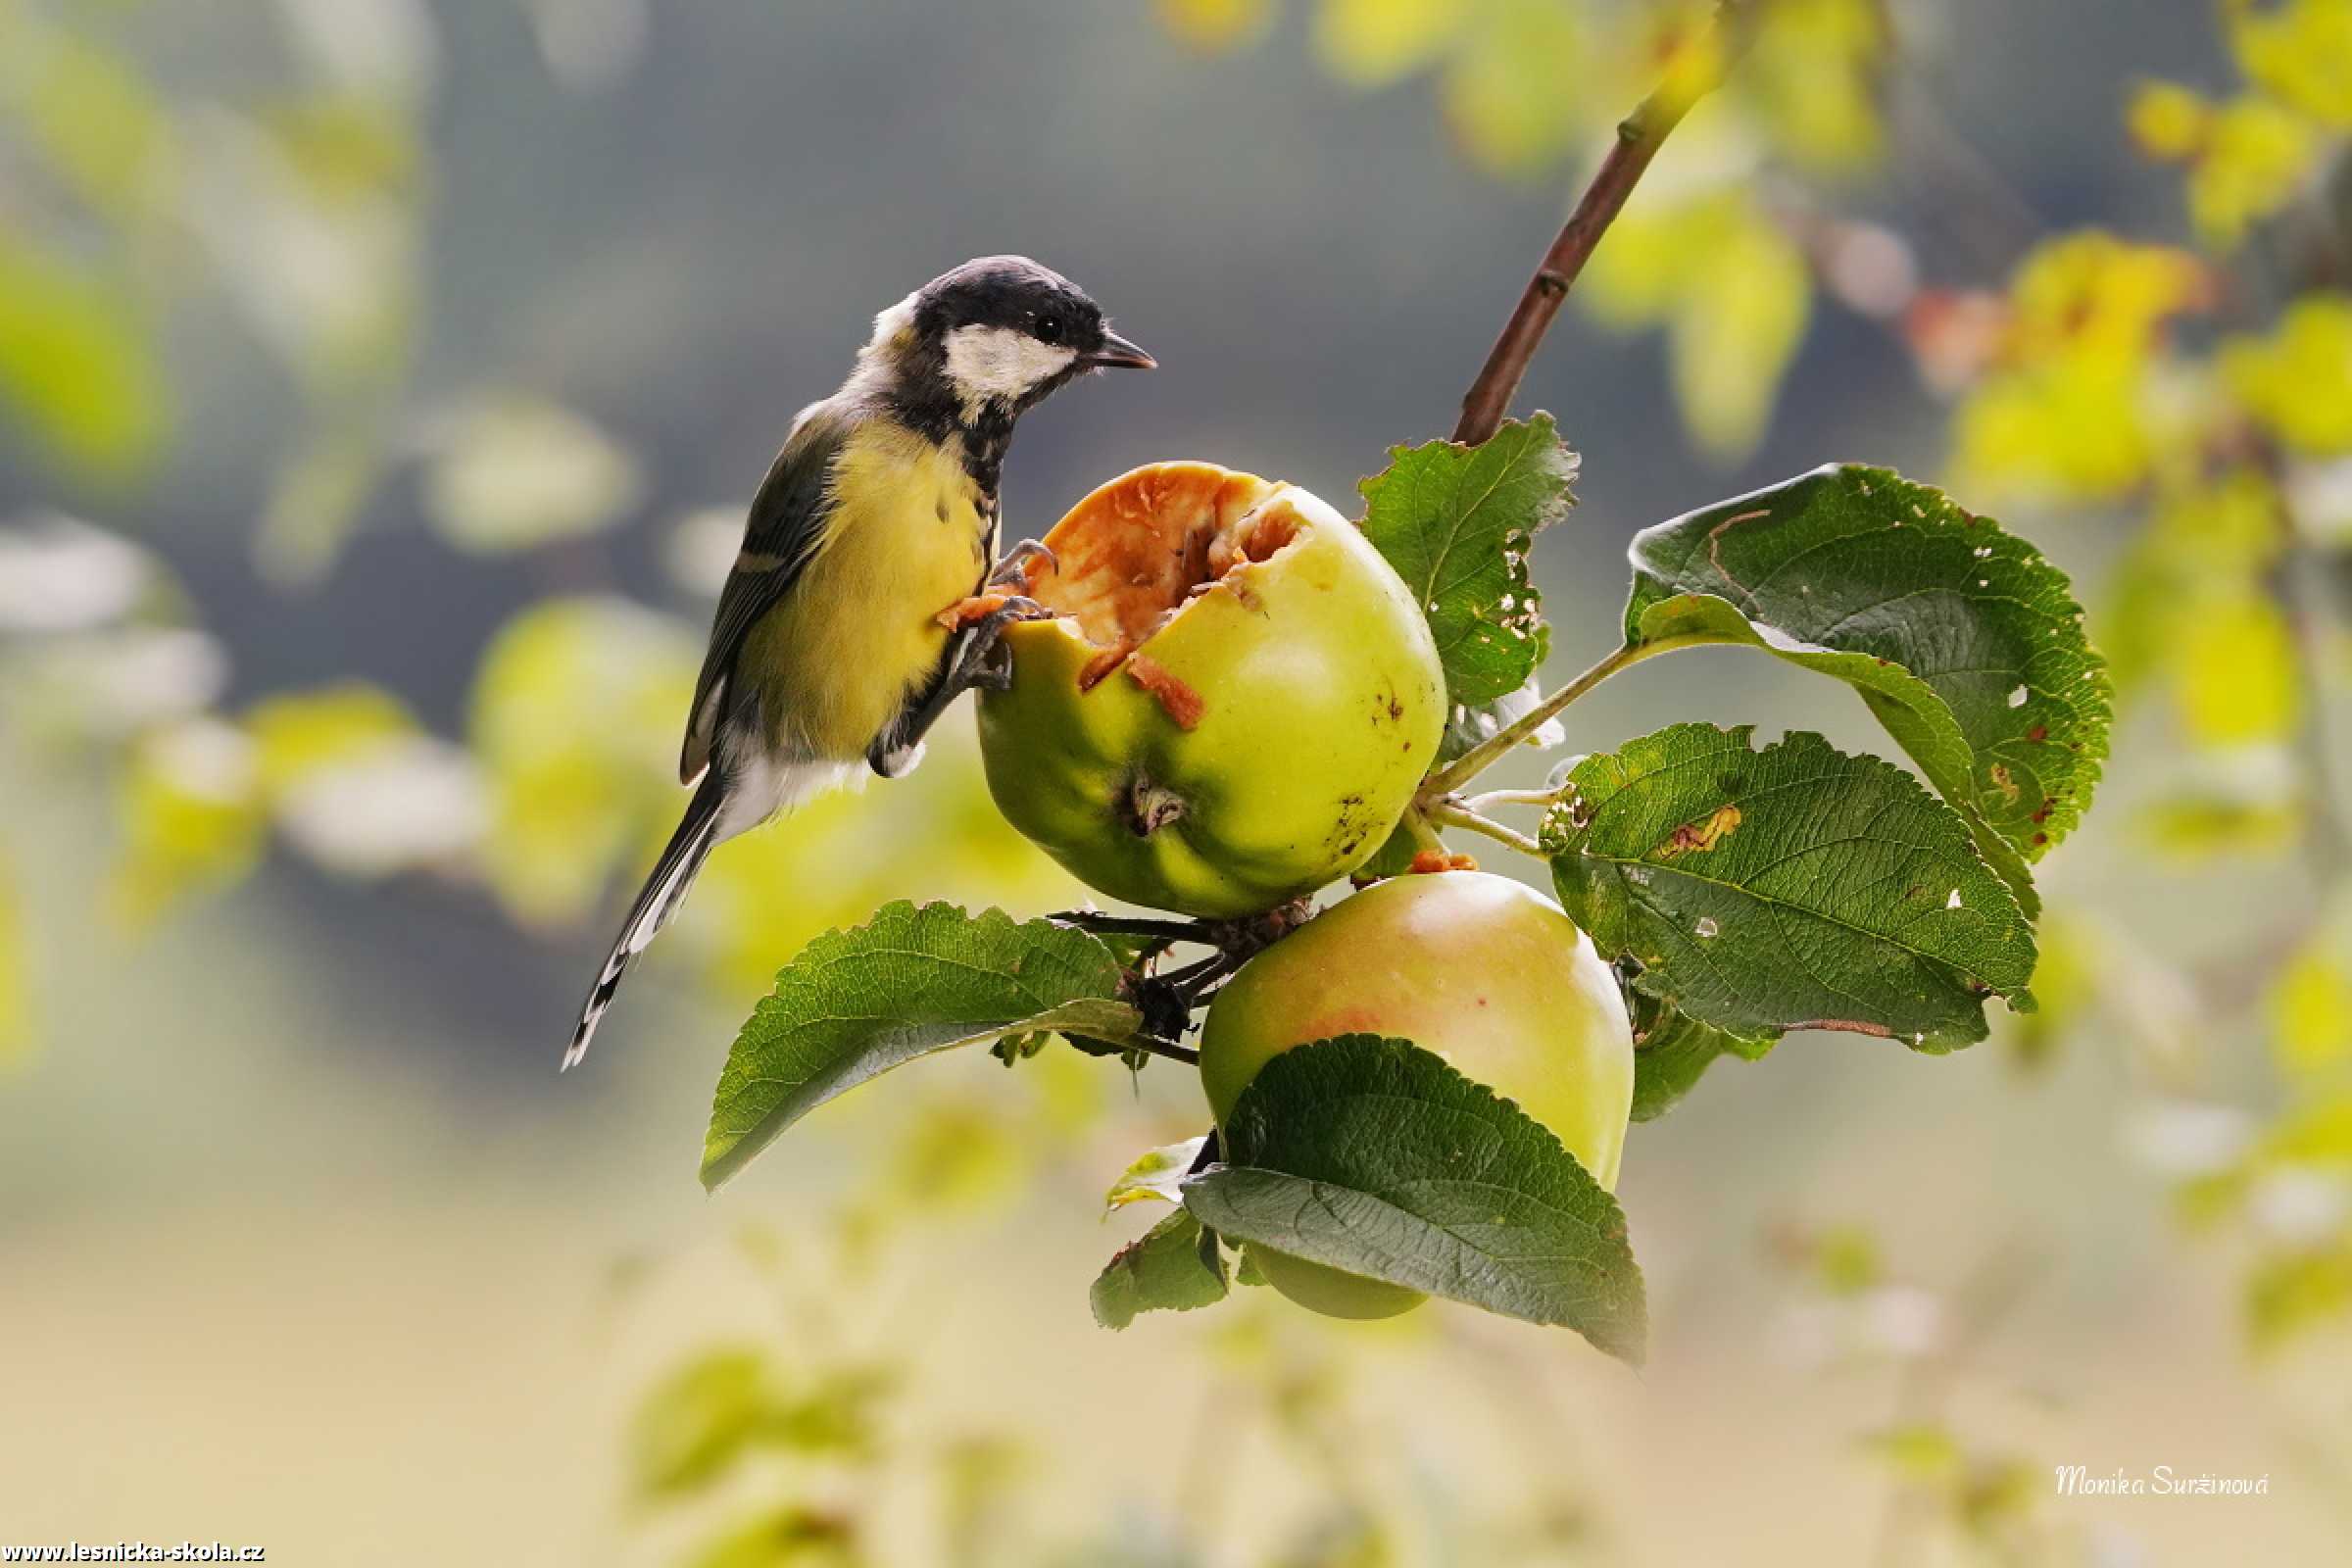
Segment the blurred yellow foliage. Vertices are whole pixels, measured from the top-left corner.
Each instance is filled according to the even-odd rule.
[[[676,747],[699,662],[699,640],[683,623],[623,600],[580,597],[540,602],[508,623],[484,655],[469,702],[466,738],[487,775],[493,823],[481,856],[491,889],[516,919],[532,925],[570,921],[588,913],[620,864],[667,834],[684,803],[676,779]]]
[[[641,500],[645,483],[632,456],[584,416],[542,399],[512,393],[476,401],[450,416],[424,482],[426,514],[442,536],[461,548],[484,552],[515,551],[596,532],[611,525]]]
[[[864,921],[879,905],[899,897],[1004,906],[1018,916],[1077,902],[1085,891],[1004,822],[988,795],[968,718],[954,712],[931,736],[924,764],[903,780],[831,792],[769,825],[723,845],[713,853],[682,920],[711,956],[714,984],[751,996],[764,990],[780,966],[815,934]]]
[[[2152,81],[2139,85],[2127,108],[2127,127],[2142,151],[2151,158],[2169,163],[2192,159],[2206,143],[2214,108],[2202,95],[2182,85],[2167,81]]]
[[[2194,256],[2169,247],[2133,244],[2103,232],[2091,231],[2060,237],[2039,248],[2023,264],[2012,286],[2013,316],[2007,349],[2012,362],[2027,363],[2055,354],[2079,351],[2122,359],[2147,356],[2172,318],[2201,305],[2211,291],[2205,268]]]
[[[8,19],[10,47],[0,59],[0,106],[15,117],[59,182],[113,220],[127,226],[145,222],[169,194],[174,174],[172,129],[166,107],[124,57],[28,15]]]
[[[2201,147],[2191,163],[2187,191],[2190,217],[2202,237],[2224,248],[2239,241],[2253,223],[2283,209],[2302,188],[2321,150],[2322,141],[2307,120],[2267,98],[2247,94],[2212,111]]]
[[[204,714],[145,732],[133,744],[117,794],[122,846],[109,893],[115,916],[135,929],[185,898],[225,889],[256,869],[273,820],[321,867],[349,874],[384,874],[470,844],[473,832],[464,786],[471,770],[452,750],[428,737],[403,703],[380,687],[354,682],[266,699],[235,723]]]
[[[1518,180],[1544,174],[1652,92],[1662,101],[1695,97],[1720,83],[1727,53],[1711,0],[1661,0],[1631,7],[1577,0],[1319,0],[1311,31],[1317,60],[1332,76],[1357,87],[1377,87],[1432,68],[1446,121],[1464,158],[1489,173]],[[1760,441],[1783,377],[1811,318],[1812,273],[1805,252],[1756,199],[1750,185],[1717,181],[1710,197],[1681,193],[1669,212],[1650,212],[1663,172],[1597,250],[1578,296],[1617,325],[1668,327],[1676,399],[1696,444],[1722,460],[1741,457]],[[1879,0],[1781,0],[1756,10],[1752,50],[1710,115],[1746,116],[1734,137],[1815,171],[1846,173],[1874,165],[1886,151],[1879,79],[1891,41]],[[1163,24],[1196,47],[1232,48],[1261,34],[1272,7],[1208,0],[1161,0]],[[1687,170],[1689,133],[1671,156]],[[1735,177],[1752,181],[1752,158]]]
[[[2243,860],[2273,859],[2290,853],[2303,837],[2311,804],[2288,756],[2278,747],[2251,747],[2213,755],[2188,754],[2167,781],[2167,794],[2150,805],[2139,823],[2150,845],[2170,857],[2192,863],[2223,856]]]
[[[2063,1042],[2082,1028],[2100,1004],[2103,975],[2113,967],[2096,927],[2071,910],[2049,906],[2036,932],[2037,957],[2031,987],[2038,1004],[2034,1012],[2012,1014],[2006,1021],[2002,1036],[2020,1068],[2039,1070],[2052,1064]]]
[[[648,1498],[694,1491],[713,1481],[756,1440],[760,1423],[770,1399],[764,1351],[755,1346],[719,1345],[703,1349],[653,1387],[639,1404],[628,1435],[629,1465],[639,1496]]]
[[[1875,165],[1885,152],[1884,119],[1878,99],[1879,75],[1889,46],[1885,8],[1878,0],[1777,0],[1763,8],[1751,56],[1742,73],[1778,150],[1815,172],[1847,174]]]
[[[1469,160],[1491,172],[1519,178],[1541,174],[1578,144],[1594,109],[1574,87],[1588,43],[1577,13],[1553,0],[1490,0],[1481,10],[1479,25],[1466,34],[1445,73],[1441,92],[1447,122]]]
[[[2126,121],[2136,142],[2151,158],[2187,165],[2187,201],[2192,221],[2206,242],[2226,249],[2241,241],[2253,224],[2280,213],[2308,187],[2328,149],[2329,135],[2352,127],[2352,0],[2290,0],[2268,7],[2245,0],[2225,0],[2232,46],[2253,90],[2218,104],[2181,84],[2160,81],[2141,86],[2129,107]]]
[[[1204,52],[1222,52],[1246,46],[1263,35],[1277,14],[1276,0],[1155,0],[1155,8],[1165,29],[1182,43]]]
[[[257,121],[306,188],[333,201],[359,199],[386,190],[407,190],[418,184],[424,173],[423,152],[401,106],[369,94],[323,91],[262,107]]]
[[[155,458],[166,433],[169,410],[161,370],[141,324],[143,310],[100,269],[45,254],[18,235],[0,231],[0,393],[30,425],[36,437],[66,459],[102,476],[134,470]]]
[[[2311,1077],[2333,1071],[2352,1062],[2352,954],[2338,929],[2327,929],[2297,951],[2273,983],[2268,999],[2274,1053],[2280,1065],[2297,1077]]]
[[[2210,478],[2201,475],[2160,496],[2150,525],[2134,540],[2117,569],[2100,619],[2098,639],[2119,691],[2130,697],[2145,684],[2168,685],[2182,672],[2195,624],[2215,603],[2229,604],[2265,591],[2264,581],[2285,544],[2285,522],[2275,483],[2257,468],[2241,466]]]
[[[2299,664],[2292,629],[2275,600],[2255,587],[2206,597],[2179,619],[2179,644],[2173,653],[2180,724],[2190,743],[2202,747],[2222,747],[2278,739],[2293,734],[2302,717]]]
[[[142,927],[187,897],[219,890],[243,879],[258,864],[266,840],[266,819],[259,793],[255,747],[241,730],[217,718],[197,717],[143,736],[132,747],[117,788],[117,814],[122,847],[110,882],[109,901],[114,917],[132,928]]]
[[[420,727],[404,703],[385,689],[365,683],[352,682],[263,700],[249,710],[244,725],[255,746],[255,778],[264,796],[279,796],[318,769],[350,763],[414,737]]]
[[[2303,1336],[2352,1314],[2352,1246],[2287,1250],[2265,1258],[2247,1278],[2246,1312],[2249,1347],[2258,1354],[2274,1353]]]
[[[2290,107],[2336,130],[2352,129],[2352,0],[2280,0],[2274,4],[2258,4],[2251,0],[2226,0],[2230,41],[2241,68],[2253,82]]]
[[[2225,345],[2220,362],[2224,379],[2250,416],[2292,452],[2320,458],[2352,452],[2352,297],[2335,292],[2306,295],[2287,310],[2276,332],[2265,338],[2237,337]]]
[[[1597,318],[1618,327],[1667,326],[1674,390],[1688,425],[1702,447],[1720,458],[1738,458],[1759,441],[1791,358],[1802,340],[1811,310],[1811,273],[1803,255],[1744,185],[1728,185],[1677,203],[1653,204],[1638,198],[1587,268],[1584,300]]]
[[[1902,1478],[1919,1486],[1942,1486],[1956,1482],[1962,1472],[1966,1458],[1955,1435],[1940,1425],[1920,1423],[1891,1428],[1874,1435],[1867,1441],[1868,1451]]]
[[[2162,355],[2170,319],[2202,305],[2210,288],[2203,267],[2194,257],[2172,248],[2132,244],[2098,231],[2053,239],[2026,259],[2011,287],[2010,317],[1997,368],[1971,393],[1955,416],[1959,463],[1974,484],[1987,491],[2034,494],[2056,499],[2112,499],[2129,492],[2146,476],[2157,454],[2149,379]]]
[[[1323,0],[1314,17],[1313,39],[1319,61],[1336,78],[1367,88],[1386,84],[1431,65],[1453,43],[1473,12],[1472,0]]]

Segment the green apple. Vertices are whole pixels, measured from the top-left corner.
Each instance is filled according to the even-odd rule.
[[[1634,1054],[1631,1027],[1614,973],[1580,928],[1551,900],[1513,880],[1473,870],[1393,877],[1347,898],[1255,956],[1215,996],[1200,1040],[1200,1073],[1209,1107],[1221,1126],[1266,1060],[1298,1045],[1360,1032],[1408,1040],[1496,1092],[1552,1131],[1598,1184],[1614,1189],[1633,1101]],[[1424,1298],[1413,1291],[1253,1247],[1250,1253],[1270,1283],[1298,1303],[1338,1317],[1380,1317],[1406,1310]]]

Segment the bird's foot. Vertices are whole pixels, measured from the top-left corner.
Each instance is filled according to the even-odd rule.
[[[1020,590],[1030,587],[1036,565],[1042,564],[1048,573],[1058,572],[1059,564],[1057,554],[1041,541],[1033,538],[1015,542],[992,570],[985,581],[984,587]]]
[[[999,692],[1009,690],[1013,680],[1013,667],[1010,648],[998,636],[991,636],[977,651],[969,675],[969,684],[975,688]]]
[[[957,637],[954,661],[921,705],[906,714],[867,750],[868,763],[878,775],[892,779],[910,771],[920,759],[922,738],[948,708],[963,692],[977,688],[998,691],[1008,689],[1012,681],[1011,650],[1002,639],[1004,625],[1022,619],[1051,618],[1052,612],[1023,596],[984,593],[960,602],[936,617]]]

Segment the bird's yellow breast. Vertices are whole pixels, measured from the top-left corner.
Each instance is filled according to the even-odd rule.
[[[766,733],[779,748],[816,759],[856,760],[933,673],[949,637],[934,617],[975,589],[986,568],[988,541],[979,489],[964,470],[956,444],[938,445],[889,421],[873,420],[849,437],[831,471],[829,514],[814,554],[785,598],[747,638],[743,658],[760,676]]]

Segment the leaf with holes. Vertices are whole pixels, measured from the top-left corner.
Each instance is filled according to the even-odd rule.
[[[1184,1206],[1221,1236],[1541,1324],[1571,1327],[1612,1355],[1639,1362],[1646,1331],[1644,1293],[1618,1204],[1547,1129],[1435,1054],[1401,1040],[1352,1034],[1285,1051],[1268,1061],[1243,1092],[1223,1129],[1223,1160],[1182,1184]]]
[[[1548,637],[1526,563],[1533,535],[1572,507],[1578,457],[1561,442],[1551,417],[1541,414],[1526,422],[1508,421],[1493,438],[1473,448],[1446,441],[1392,450],[1390,468],[1360,486],[1367,503],[1363,531],[1409,586],[1429,619],[1446,675],[1449,703],[1473,710],[1514,692],[1539,668],[1547,651]]]
[[[947,903],[916,906],[903,901],[886,906],[864,926],[819,936],[787,964],[735,1040],[718,1084],[703,1160],[703,1181],[711,1188],[728,1179],[806,1112],[884,1071],[932,1053],[1038,1031],[1074,1032],[1118,1044],[1141,1029],[1141,1014],[1120,996],[1122,970],[1111,951],[1091,934],[1042,919],[1018,923],[997,908],[973,916]]]
[[[1746,1038],[1799,1028],[1840,1029],[1898,1038],[1921,1050],[1947,1051],[1984,1038],[1984,1001],[1997,995],[2030,1011],[2034,936],[2012,892],[1978,853],[1967,825],[1906,771],[1879,759],[1841,755],[1817,735],[1796,733],[1759,753],[1750,748],[1751,727],[1677,725],[1578,762],[1543,831],[1562,904],[1607,957],[1637,961],[1636,988],[1715,1028]]]
[[[1848,682],[1977,834],[1982,851],[2030,906],[2032,898],[2026,864],[2072,830],[2086,809],[2106,753],[2111,708],[2106,668],[2085,639],[2068,579],[2028,545],[1936,491],[1881,468],[1833,466],[1642,531],[1631,545],[1636,583],[1624,622],[1630,644],[1727,643],[1750,646]]]

